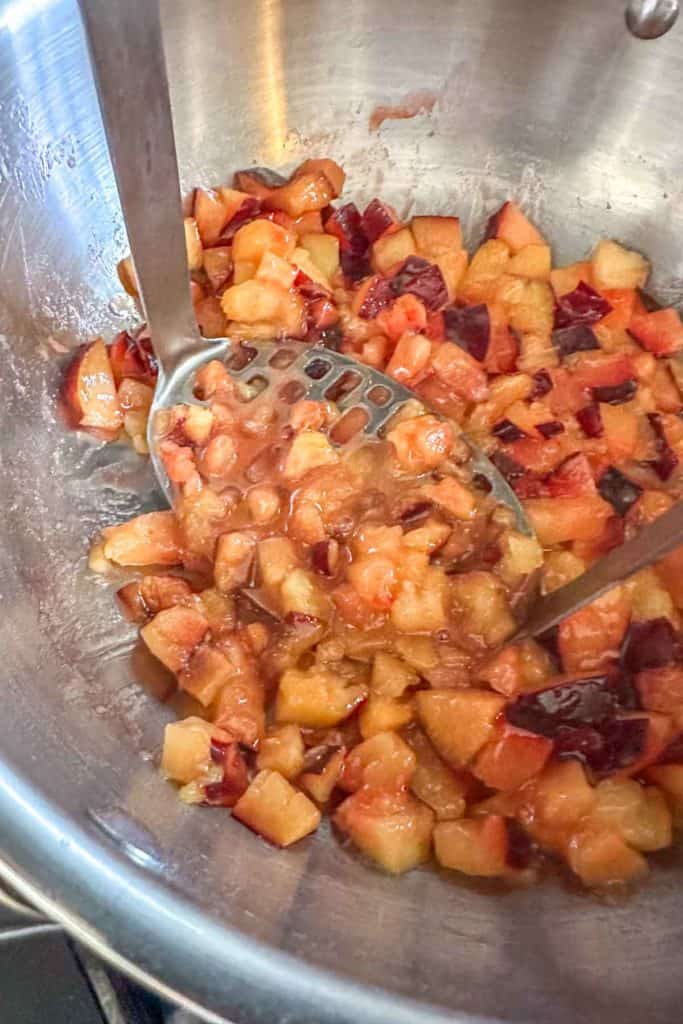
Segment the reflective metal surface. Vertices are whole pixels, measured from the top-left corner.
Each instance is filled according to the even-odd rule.
[[[154,757],[169,710],[157,702],[154,679],[140,689],[131,653],[135,631],[121,624],[108,585],[88,577],[83,563],[89,537],[101,526],[157,502],[151,472],[133,455],[63,431],[54,405],[61,348],[96,330],[114,331],[129,315],[113,270],[126,245],[74,0],[14,0],[0,4],[0,400],[3,413],[0,542],[0,643],[3,704],[0,722],[0,851],[43,894],[41,907],[59,914],[92,945],[235,1024],[422,1024],[478,1018],[566,1024],[588,1021],[667,1024],[680,1016],[683,938],[678,857],[666,855],[648,883],[628,901],[610,907],[552,880],[537,890],[500,894],[422,870],[395,882],[368,867],[324,832],[285,854],[268,847],[218,812],[182,808],[154,772]],[[457,210],[476,239],[487,214],[509,193],[520,199],[554,241],[557,262],[581,256],[601,232],[648,251],[658,269],[652,290],[664,301],[680,301],[683,285],[680,102],[683,62],[680,22],[656,43],[637,40],[626,31],[621,0],[478,0],[435,0],[426,4],[271,0],[164,0],[162,5],[181,166],[185,184],[224,181],[233,167],[256,163],[288,169],[304,156],[330,154],[346,165],[350,191],[367,200],[379,190],[404,212]],[[376,108],[412,102],[432,112],[367,128]]]

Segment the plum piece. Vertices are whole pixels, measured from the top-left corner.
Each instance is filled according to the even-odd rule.
[[[560,759],[569,758],[576,758],[589,767],[596,778],[603,778],[629,767],[641,757],[645,749],[648,735],[648,719],[644,717],[617,718],[601,723],[599,728],[585,727],[563,729],[555,739],[554,755]]]
[[[505,708],[505,717],[509,723],[521,729],[554,739],[562,728],[576,724],[592,724],[604,721],[614,714],[618,707],[617,695],[608,675],[597,675],[571,681],[518,697]]]
[[[571,498],[596,494],[596,488],[590,464],[584,453],[578,453],[569,456],[558,465],[556,469],[546,477],[546,484],[549,495],[554,498]]]
[[[580,409],[576,413],[576,418],[585,435],[592,438],[600,437],[604,432],[604,427],[600,410],[599,405],[594,402]]]
[[[553,382],[551,377],[547,370],[542,369],[533,374],[532,379],[532,389],[528,396],[528,401],[533,401],[543,397],[551,391],[553,387]]]
[[[150,338],[145,336],[135,337],[125,331],[121,331],[114,339],[109,348],[109,356],[115,380],[118,386],[124,378],[139,380],[154,388],[158,374],[158,363],[152,349]]]
[[[371,266],[366,256],[362,254],[358,254],[341,249],[340,258],[340,262],[342,271],[344,275],[348,280],[353,282],[361,280],[366,277],[371,273]]]
[[[378,199],[374,198],[368,205],[363,212],[361,219],[361,226],[369,242],[373,243],[389,228],[396,223],[396,219],[390,208]]]
[[[647,417],[655,436],[655,447],[658,457],[649,464],[662,481],[667,481],[678,464],[678,457],[672,448],[666,436],[661,415],[657,413],[648,413]]]
[[[590,327],[585,324],[580,323],[576,325],[553,331],[552,338],[553,343],[560,353],[561,357],[565,357],[577,352],[596,350],[600,348],[597,337]]]
[[[667,617],[632,622],[626,637],[622,654],[622,663],[628,672],[635,674],[645,669],[660,667],[679,660],[683,655],[680,637]]]
[[[598,490],[602,497],[612,505],[618,515],[623,517],[642,494],[642,488],[627,477],[615,467],[610,467],[600,477],[598,483]]]
[[[526,831],[514,818],[506,818],[505,822],[507,830],[508,841],[506,858],[508,866],[514,869],[523,870],[529,867],[533,863],[538,849]]]
[[[381,311],[387,307],[394,301],[395,295],[390,281],[385,278],[378,276],[372,279],[366,292],[358,313],[359,317],[365,320],[374,319]]]
[[[606,298],[583,281],[579,281],[577,287],[572,291],[561,296],[556,302],[554,324],[555,330],[580,325],[587,325],[597,322],[612,311],[612,307]]]
[[[492,238],[497,238],[503,240],[515,254],[528,245],[541,245],[545,243],[544,238],[513,201],[506,201],[499,210],[490,217],[485,232],[485,241]]]
[[[485,359],[489,348],[491,333],[491,325],[488,307],[484,304],[460,308],[452,306],[444,311],[444,323],[446,337],[467,351],[469,355],[481,362]]]
[[[311,561],[314,571],[320,575],[330,577],[334,576],[339,563],[339,543],[334,539],[328,539],[313,544],[311,551]]]
[[[619,405],[631,400],[636,393],[638,385],[636,380],[630,379],[619,384],[594,387],[591,389],[593,398],[596,402],[614,405]]]
[[[347,253],[357,257],[366,255],[369,247],[369,240],[364,230],[361,216],[354,203],[348,203],[336,209],[325,223],[325,232],[336,235],[339,240],[342,253]]]
[[[529,436],[522,429],[509,419],[505,418],[494,425],[491,432],[504,443],[513,443]]]
[[[657,764],[683,764],[683,732],[677,735],[667,745],[657,759]]]
[[[410,256],[403,263],[396,274],[390,280],[391,290],[396,297],[407,293],[413,295],[422,302],[427,310],[436,312],[448,303],[448,294],[447,287],[440,269],[437,265],[417,256]]]
[[[557,420],[553,420],[538,424],[537,423],[535,428],[544,438],[548,439],[559,434],[564,432],[565,428],[562,422]]]
[[[114,375],[107,348],[101,338],[79,348],[67,369],[61,391],[61,403],[72,427],[80,427],[102,440],[110,441],[116,438],[123,423],[123,416],[117,393]]]

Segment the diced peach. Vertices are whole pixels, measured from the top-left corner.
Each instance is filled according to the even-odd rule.
[[[572,837],[567,850],[567,859],[571,868],[587,886],[599,886],[632,881],[642,877],[647,871],[647,863],[641,854],[631,849],[615,831],[593,827],[587,827]]]
[[[131,255],[119,261],[117,265],[117,272],[120,282],[126,293],[135,299],[139,299],[139,288],[133,262]]]
[[[495,646],[501,643],[516,631],[516,623],[510,611],[505,589],[501,581],[491,573],[480,571],[461,573],[450,578],[450,591],[453,611],[465,635],[474,636],[488,646]]]
[[[362,739],[368,739],[379,733],[398,730],[407,725],[414,719],[414,706],[412,701],[371,694],[359,712],[359,725]]]
[[[234,816],[263,837],[280,847],[286,847],[298,841],[317,829],[321,819],[320,811],[304,794],[297,790],[281,775],[275,771],[261,770],[233,809]]]
[[[527,278],[542,280],[546,281],[550,279],[551,265],[551,255],[550,246],[543,244],[530,244],[525,246],[515,255],[511,259],[506,268],[507,273]]]
[[[623,840],[640,851],[651,852],[671,846],[672,837],[672,819],[663,794],[654,787],[647,788],[630,779],[608,779],[600,783],[595,789],[596,803],[590,818],[601,826],[616,830]]]
[[[646,733],[644,746],[641,755],[634,761],[615,774],[619,777],[638,777],[644,769],[656,763],[671,738],[674,727],[671,717],[657,712],[631,712],[621,716],[625,718],[645,719],[646,723]]]
[[[220,193],[210,189],[196,188],[194,196],[193,213],[202,245],[206,247],[213,246],[219,239],[228,217],[228,211]]]
[[[247,580],[250,570],[256,544],[255,537],[243,531],[231,531],[220,536],[216,544],[214,568],[214,578],[217,589],[223,593],[229,593],[235,588],[244,584]]]
[[[468,423],[469,430],[475,430],[490,429],[515,402],[525,400],[531,392],[533,383],[530,375],[522,373],[502,376],[491,381],[488,400],[478,404],[473,410]]]
[[[258,541],[257,555],[260,578],[264,585],[271,588],[278,588],[285,578],[299,563],[294,546],[288,538],[275,536]]]
[[[638,415],[631,409],[623,405],[619,406],[610,405],[600,403],[600,412],[610,460],[614,463],[620,463],[634,457],[638,443],[639,435],[639,422]]]
[[[575,290],[578,285],[582,282],[590,286],[592,282],[592,266],[590,261],[582,261],[560,268],[553,269],[550,274],[550,280],[554,293],[558,298]]]
[[[683,349],[683,325],[678,311],[672,308],[668,308],[650,312],[635,313],[629,324],[629,331],[644,347],[658,356],[671,355]]]
[[[375,789],[402,789],[409,783],[415,769],[416,759],[412,750],[395,731],[384,731],[376,734],[356,746],[346,757],[341,785],[348,791],[353,792],[365,785]]]
[[[511,201],[506,201],[498,212],[490,218],[487,233],[491,237],[504,240],[514,255],[528,245],[542,245],[546,242],[541,234],[522,212],[518,205]]]
[[[103,440],[114,440],[124,423],[111,364],[106,347],[100,338],[80,349],[69,365],[60,394],[68,416],[73,425],[87,430]]]
[[[447,423],[431,414],[403,420],[387,432],[387,439],[393,446],[399,463],[403,469],[413,473],[420,473],[437,467],[448,458],[452,451],[454,440],[453,428]]]
[[[307,670],[288,669],[281,677],[276,700],[275,716],[278,723],[294,723],[303,727],[322,728],[333,726],[346,719],[367,696],[367,688],[362,685],[348,685],[344,678],[329,670],[315,667]]]
[[[334,160],[327,158],[315,158],[304,161],[296,170],[292,176],[295,179],[306,174],[323,174],[331,185],[334,193],[333,198],[338,198],[342,192],[346,176],[341,166]]]
[[[516,645],[509,645],[482,664],[477,671],[477,680],[488,684],[494,690],[510,698],[523,690],[523,684],[520,647]]]
[[[416,685],[419,681],[418,672],[403,660],[384,651],[378,651],[374,658],[370,686],[373,693],[380,696],[397,698],[402,696],[406,689]]]
[[[683,764],[657,764],[648,768],[645,773],[647,780],[656,784],[665,794],[674,813],[678,827],[683,823]]]
[[[559,627],[558,644],[564,672],[586,674],[602,670],[617,659],[630,620],[631,604],[627,591],[622,587],[616,587],[587,606],[563,620]]]
[[[494,299],[498,282],[506,270],[510,257],[510,248],[505,242],[497,239],[489,239],[474,254],[467,270],[459,285],[458,292],[458,297],[467,303],[474,304],[490,302]]]
[[[415,768],[410,781],[410,788],[414,795],[434,811],[437,821],[456,820],[465,814],[466,799],[470,786],[464,774],[459,775],[441,759],[425,734],[420,728],[412,727],[404,732],[404,737],[416,756]]]
[[[173,673],[178,673],[188,662],[194,650],[200,644],[208,629],[208,624],[203,615],[193,608],[180,606],[173,606],[160,612],[140,630],[141,636],[151,653]]]
[[[269,728],[266,735],[260,742],[257,758],[257,766],[259,770],[269,770],[278,772],[287,779],[292,780],[303,771],[305,749],[300,728],[294,724],[286,724]]]
[[[600,320],[598,326],[598,337],[602,338],[604,331],[620,331],[629,328],[635,307],[637,296],[636,290],[632,288],[621,288],[617,289],[603,289],[602,294],[612,307],[612,311]]]
[[[374,242],[371,248],[371,263],[374,270],[379,273],[386,273],[393,267],[416,253],[416,243],[410,228],[405,227],[397,231],[383,235]]]
[[[666,713],[671,713],[683,707],[683,666],[673,664],[655,668],[644,669],[636,676],[636,684],[640,697],[642,706],[649,710]]]
[[[553,749],[552,740],[506,726],[501,735],[485,744],[476,757],[471,768],[473,774],[491,788],[502,790],[515,789],[542,771]]]
[[[413,218],[410,225],[418,253],[428,258],[433,258],[449,252],[462,250],[462,233],[459,218],[442,216],[418,216]]]
[[[187,784],[200,777],[211,766],[211,742],[216,741],[227,746],[231,741],[231,737],[215,726],[195,715],[179,721],[165,725],[161,770],[165,777],[180,783]]]
[[[447,762],[455,767],[465,766],[494,734],[495,721],[505,705],[505,698],[486,690],[471,688],[462,690],[454,689],[419,691],[416,695],[418,714],[429,737],[436,749]]]
[[[324,621],[330,618],[332,610],[332,606],[326,592],[319,584],[314,574],[300,568],[296,568],[286,575],[280,586],[280,595],[283,613],[287,614],[296,613],[320,619]]]
[[[427,325],[427,313],[424,304],[415,296],[409,292],[398,297],[387,307],[381,310],[375,319],[378,327],[384,335],[392,341],[399,341],[405,334],[423,332]]]
[[[508,831],[505,819],[498,815],[486,815],[478,818],[439,822],[434,829],[434,845],[436,859],[441,866],[453,870],[459,871],[467,875],[483,877],[498,877],[508,873],[507,857],[509,845]]]
[[[447,582],[444,572],[437,566],[425,568],[419,584],[408,578],[400,580],[396,594],[391,607],[391,620],[396,629],[403,633],[438,630],[446,625],[446,611],[445,606]]]
[[[595,805],[595,790],[588,782],[584,768],[577,760],[572,759],[549,764],[535,784],[533,800],[535,814],[542,825],[555,829],[562,829],[572,826],[590,812]]]
[[[466,521],[472,519],[476,513],[476,501],[473,493],[453,477],[448,476],[436,483],[423,486],[420,491],[427,498],[443,508],[458,519]]]
[[[594,286],[600,290],[605,289],[639,288],[644,286],[650,271],[650,263],[638,253],[627,249],[612,240],[602,240],[596,247],[592,255],[592,273]]]
[[[241,283],[233,285],[224,292],[220,300],[223,312],[228,319],[249,324],[253,323],[268,322],[277,323],[280,319],[285,293],[281,287],[271,282],[258,281],[252,278]]]
[[[180,671],[178,678],[178,682],[181,689],[189,693],[205,707],[211,704],[220,690],[230,678],[232,672],[232,668],[227,658],[217,649],[208,645],[200,645],[190,657],[185,668]]]
[[[486,373],[480,364],[471,356],[460,347],[451,342],[445,342],[438,346],[432,362],[432,368],[437,377],[457,395],[469,401],[480,402],[487,400],[489,392]]]
[[[302,476],[310,470],[321,466],[333,464],[339,461],[339,454],[332,446],[326,435],[319,431],[308,431],[298,434],[294,439],[286,458],[283,473],[286,478],[293,479]]]
[[[595,540],[603,533],[606,520],[613,515],[612,506],[596,495],[577,498],[531,499],[524,502],[525,511],[541,544],[547,546],[573,540]]]
[[[513,530],[507,530],[499,541],[503,556],[498,564],[498,570],[501,576],[505,581],[510,583],[523,576],[527,576],[543,565],[543,552],[537,540]]]
[[[434,816],[431,810],[405,792],[388,792],[376,791],[369,789],[362,789],[348,797],[335,812],[334,820],[340,830],[348,835],[355,845],[391,874],[399,874],[409,870],[428,860],[430,854]]]
[[[258,265],[266,251],[285,259],[291,256],[297,243],[294,235],[279,225],[265,219],[257,219],[243,226],[235,234],[232,248],[234,262],[244,261]]]
[[[103,554],[111,562],[126,566],[164,565],[171,566],[180,564],[183,559],[183,550],[182,539],[174,513],[170,511],[157,511],[138,516],[124,524],[105,528],[101,533],[104,543]]]
[[[342,747],[332,752],[322,767],[317,770],[306,771],[298,778],[299,785],[319,804],[324,804],[328,802],[342,775],[346,748]]]
[[[400,338],[385,370],[387,374],[402,383],[408,383],[419,375],[425,368],[430,360],[432,352],[432,344],[429,339],[423,336],[407,333]]]
[[[340,267],[340,251],[338,238],[325,232],[315,232],[301,235],[299,241],[302,248],[308,253],[311,260],[329,284],[332,280]]]
[[[324,210],[338,194],[326,175],[319,171],[295,173],[290,181],[279,187],[271,189],[268,194],[263,200],[264,209],[284,211],[290,218],[297,218],[307,212]]]
[[[235,627],[235,604],[232,597],[220,593],[214,588],[208,588],[201,591],[200,596],[200,608],[207,620],[214,639],[218,638],[225,633],[232,632]]]
[[[263,687],[259,680],[247,671],[240,672],[234,665],[231,681],[221,689],[211,711],[211,716],[216,725],[225,730],[235,740],[247,747],[256,748],[265,734],[265,697]]]
[[[433,261],[439,268],[447,289],[449,302],[454,302],[468,267],[468,254],[465,249],[454,251],[447,251],[433,257]]]

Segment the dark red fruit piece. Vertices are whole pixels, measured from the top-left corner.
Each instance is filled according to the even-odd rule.
[[[212,762],[219,764],[224,764],[229,745],[229,744],[214,738],[211,740],[210,747],[210,755]]]
[[[604,721],[613,715],[619,706],[615,690],[608,676],[600,675],[575,680],[518,697],[506,706],[505,715],[510,725],[554,739],[561,727],[582,724],[593,725]]]
[[[453,306],[444,311],[445,331],[446,337],[460,346],[471,356],[481,362],[485,359],[489,348],[491,328],[489,310],[485,304],[460,308]]]
[[[591,328],[584,324],[573,326],[553,331],[552,338],[553,343],[563,358],[577,352],[595,350],[600,348],[598,340]]]
[[[551,377],[547,370],[542,369],[533,374],[532,379],[533,383],[532,390],[528,397],[528,401],[532,401],[541,398],[551,391],[553,387],[553,382]]]
[[[378,238],[390,227],[395,223],[395,219],[387,206],[376,197],[368,205],[362,214],[361,221],[362,229],[371,244]]]
[[[564,425],[559,420],[555,420],[539,424],[537,424],[535,429],[546,439],[557,435],[565,431]]]
[[[358,281],[368,276],[371,272],[370,264],[366,256],[342,250],[340,256],[341,269],[345,277],[352,282]]]
[[[631,622],[624,644],[622,655],[622,662],[627,671],[636,674],[644,669],[661,667],[681,659],[683,653],[681,639],[668,618],[661,617],[651,620]]]
[[[655,434],[655,446],[658,458],[650,462],[652,468],[663,481],[668,479],[678,464],[678,457],[670,445],[666,437],[661,416],[657,413],[648,413],[648,420]]]
[[[554,755],[560,759],[575,758],[586,764],[596,778],[604,778],[633,764],[642,754],[646,746],[648,730],[648,719],[643,717],[637,718],[612,719],[602,723],[596,728],[588,727],[570,728],[564,729],[554,742]]]
[[[523,439],[528,436],[524,431],[513,422],[506,418],[495,424],[492,429],[492,433],[504,443],[512,443]]]
[[[528,471],[511,457],[502,451],[498,451],[491,456],[491,460],[504,477],[510,483],[524,476]]]
[[[365,255],[369,246],[369,240],[363,228],[361,215],[354,203],[348,203],[334,211],[325,223],[325,231],[335,235],[339,240],[342,253],[348,253],[357,256]]]
[[[389,282],[394,295],[411,294],[420,300],[428,311],[435,312],[443,307],[448,302],[448,293],[445,281],[439,267],[420,257],[410,255]]]
[[[247,766],[238,743],[234,742],[227,745],[222,763],[224,768],[224,778],[219,782],[207,784],[204,788],[204,802],[213,806],[233,807],[248,787],[248,775]]]
[[[593,387],[591,390],[594,401],[615,405],[622,404],[632,399],[636,392],[638,386],[637,381],[631,379],[617,385]]]
[[[592,403],[577,411],[576,418],[585,435],[593,438],[602,436],[604,432],[604,427],[599,407],[597,403]]]
[[[615,467],[611,467],[602,474],[597,484],[600,495],[613,506],[618,515],[623,517],[642,494],[642,488],[627,477]]]
[[[394,301],[395,295],[392,289],[390,281],[385,278],[377,276],[372,282],[369,287],[359,311],[359,316],[363,319],[367,320],[374,319],[380,312]]]
[[[154,386],[158,375],[158,363],[154,354],[149,337],[134,337],[126,331],[122,331],[114,339],[109,348],[109,358],[117,385],[125,378],[132,378]]]
[[[604,297],[584,282],[580,281],[576,288],[571,292],[558,298],[556,304],[554,325],[557,330],[582,324],[586,325],[598,321],[612,311],[612,306]]]

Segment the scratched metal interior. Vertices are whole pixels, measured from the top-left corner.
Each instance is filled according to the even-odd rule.
[[[607,905],[553,880],[535,890],[498,893],[493,886],[463,885],[427,869],[393,881],[364,864],[323,830],[286,854],[270,848],[220,812],[184,809],[156,775],[154,762],[168,710],[137,679],[131,656],[134,633],[115,612],[112,587],[85,571],[87,542],[100,527],[154,506],[159,500],[148,466],[129,451],[63,431],[54,401],[65,350],[97,331],[109,336],[132,315],[113,270],[126,245],[74,0],[6,0],[0,4],[0,399],[2,411],[0,557],[0,815],[0,851],[82,924],[92,941],[116,951],[170,986],[238,1023],[442,1022],[476,1016],[551,1024],[670,1022],[680,1014],[682,937],[679,858],[663,855],[651,880],[629,900]],[[683,290],[680,98],[683,85],[683,25],[656,43],[637,42],[625,33],[620,0],[508,0],[332,3],[328,0],[162,0],[184,186],[225,180],[232,168],[256,164],[288,169],[304,156],[329,155],[345,164],[349,190],[363,202],[380,191],[403,212],[456,211],[474,240],[488,214],[508,194],[519,198],[555,244],[556,262],[581,257],[601,232],[648,251],[658,268],[653,291],[674,302]],[[432,113],[367,128],[376,106],[406,103],[417,93],[434,103]]]

